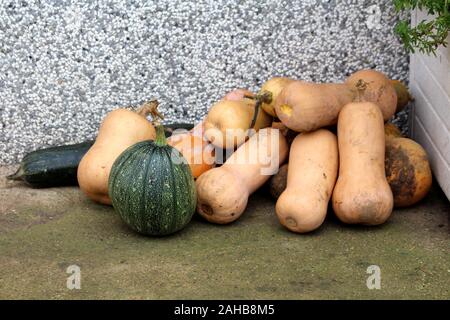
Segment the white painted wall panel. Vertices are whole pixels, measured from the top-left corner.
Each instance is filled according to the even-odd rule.
[[[426,149],[435,178],[449,199],[450,199],[450,48],[440,47],[435,56],[427,56],[417,53],[411,55],[410,68],[410,87],[415,100],[411,114],[410,129],[412,137]],[[412,23],[415,24],[419,21],[426,19],[426,15],[420,12],[415,12],[412,16]]]
[[[426,96],[426,101],[433,106],[432,112],[437,114],[439,118],[445,125],[447,129],[450,129],[450,97],[444,89],[441,84],[443,80],[439,80],[434,77],[431,69],[430,71],[430,65],[432,62],[424,60],[422,56],[416,56],[415,62],[410,67],[414,66],[414,77],[415,85],[413,95],[418,100],[422,99]],[[422,102],[417,101],[417,106],[421,106]],[[416,112],[426,112],[420,108]],[[448,65],[446,70],[450,70]]]
[[[437,147],[434,143],[432,138],[429,134],[425,127],[420,121],[420,119],[416,117],[413,121],[414,131],[414,140],[421,144],[427,150],[428,156],[433,172],[435,178],[446,195],[449,200],[450,198],[450,165],[448,159],[448,152],[447,154],[447,158],[442,154],[439,151]]]

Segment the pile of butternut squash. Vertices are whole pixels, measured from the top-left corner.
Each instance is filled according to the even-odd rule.
[[[207,140],[219,149],[236,150],[221,167],[206,172],[196,180],[198,197],[197,212],[207,220],[214,223],[225,224],[236,220],[243,214],[250,194],[263,185],[269,178],[262,170],[270,164],[282,169],[270,179],[270,191],[277,200],[275,210],[281,224],[291,231],[302,233],[313,231],[321,226],[330,207],[342,222],[351,224],[378,225],[387,221],[391,215],[394,207],[409,206],[421,200],[431,188],[431,172],[425,151],[415,141],[402,137],[395,125],[385,123],[397,112],[403,109],[411,99],[407,89],[401,82],[388,79],[383,73],[373,70],[362,70],[353,74],[342,83],[314,83],[279,77],[268,80],[257,94],[240,91],[242,95],[232,94],[236,99],[231,102],[224,99],[212,107],[204,120]],[[269,149],[269,140],[277,142]],[[282,164],[288,159],[289,166]],[[256,160],[249,155],[257,155]]]
[[[226,224],[237,220],[245,211],[250,195],[269,181],[271,194],[277,199],[275,211],[280,223],[291,231],[301,233],[313,231],[322,225],[330,207],[342,222],[351,224],[378,225],[388,220],[394,207],[409,206],[421,200],[431,188],[431,172],[425,151],[415,142],[402,136],[397,127],[386,122],[397,112],[403,109],[411,99],[407,89],[401,82],[388,79],[383,73],[373,70],[363,70],[354,73],[342,83],[313,83],[282,77],[270,78],[256,94],[244,89],[233,90],[211,107],[203,120],[191,130],[169,137],[168,143],[179,150],[188,162],[196,182],[197,196],[197,212],[208,221],[219,224]],[[155,138],[155,130],[146,117],[149,113],[148,108],[142,108],[137,112],[121,109],[110,112],[102,123],[96,142],[82,160],[78,170],[79,187],[91,198],[101,203],[110,204],[108,196],[108,176],[114,161],[125,149],[137,142]]]

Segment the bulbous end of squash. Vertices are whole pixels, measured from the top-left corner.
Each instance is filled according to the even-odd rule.
[[[323,205],[305,200],[306,198],[299,197],[298,194],[287,189],[286,191],[281,194],[276,204],[276,214],[281,224],[289,230],[296,233],[307,233],[316,230],[323,224],[326,214],[322,214],[326,211],[326,203]]]
[[[374,190],[359,190],[346,193],[344,197],[342,194],[342,187],[337,184],[338,189],[333,194],[332,206],[337,217],[343,222],[349,224],[359,224],[369,226],[381,225],[387,221],[391,215],[393,207],[393,196],[389,186],[383,188],[387,192],[382,192]],[[342,179],[339,183],[343,184]]]
[[[277,117],[276,112],[274,107],[275,101],[283,89],[290,83],[295,80],[289,78],[283,77],[273,77],[264,83],[260,90],[259,95],[263,95],[264,94],[268,95],[268,99],[263,102],[261,106],[264,111],[272,117]]]
[[[394,87],[388,78],[382,73],[375,70],[361,70],[354,73],[346,79],[345,83],[355,92],[356,96],[354,101],[363,102],[371,102],[377,104],[382,112],[385,121],[389,120],[396,112],[398,100],[397,93]]]
[[[222,224],[230,223],[236,220],[241,216],[245,209],[248,201],[249,193],[237,177],[222,167],[212,169],[206,172],[199,177],[196,182],[197,192],[197,212],[208,221],[213,223]]]

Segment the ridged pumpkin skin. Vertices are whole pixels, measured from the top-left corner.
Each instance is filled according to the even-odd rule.
[[[167,145],[161,146],[152,141],[144,141],[131,146],[120,155],[113,165],[109,179],[109,194],[114,208],[125,222],[134,230],[144,235],[161,236],[171,234],[182,229],[190,222],[196,207],[196,193],[194,180],[190,169],[182,155],[175,149]]]

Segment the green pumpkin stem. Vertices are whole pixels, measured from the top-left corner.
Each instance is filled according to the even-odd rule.
[[[156,127],[156,135],[155,144],[158,146],[163,146],[167,145],[167,140],[165,136],[164,128],[162,124],[158,124]]]

